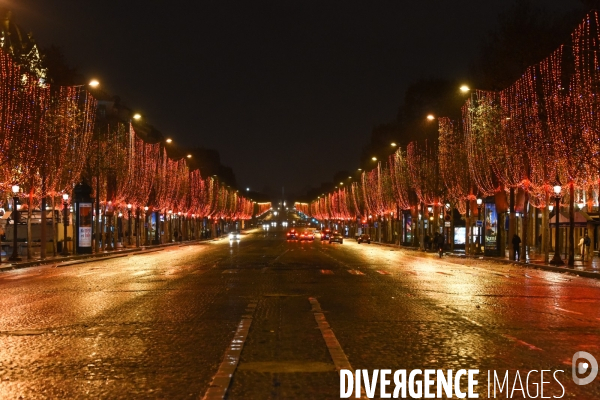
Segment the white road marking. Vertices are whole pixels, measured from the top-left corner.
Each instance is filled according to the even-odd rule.
[[[365,275],[364,273],[358,270],[352,269],[348,270],[349,273],[355,275]]]
[[[250,303],[247,307],[246,311],[252,313],[249,315],[244,315],[239,324],[236,332],[226,352],[217,372],[214,376],[202,400],[212,400],[217,399],[222,400],[225,396],[234,373],[238,365],[241,353],[252,322],[252,315],[256,307],[256,303]]]
[[[502,334],[501,336],[505,338],[515,342],[522,345],[530,348],[530,350],[543,351],[542,349],[535,346],[526,342],[511,336]]]
[[[574,311],[568,310],[554,306],[553,308],[557,310],[565,312],[579,315],[583,315],[583,313]]]
[[[350,363],[334,333],[327,321],[319,303],[316,298],[309,297],[309,301],[311,304],[314,316],[322,335],[338,373],[343,369],[354,371]],[[361,399],[367,398],[363,395],[361,389]]]

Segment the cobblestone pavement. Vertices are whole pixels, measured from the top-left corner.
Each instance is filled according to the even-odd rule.
[[[338,358],[334,359],[320,319],[329,325],[346,360],[355,369],[479,369],[479,398],[487,398],[487,370],[510,371],[511,380],[518,370],[524,375],[530,370],[565,370],[558,375],[567,392],[562,399],[600,399],[600,378],[588,386],[575,386],[571,378],[571,358],[576,351],[587,351],[600,359],[600,281],[480,260],[446,259],[346,240],[341,244],[285,242],[284,233],[255,231],[244,235],[239,243],[226,240],[169,248],[162,251],[58,268],[49,266],[0,273],[0,398],[48,399],[65,398],[134,399],[139,398],[203,398],[216,376],[228,381],[227,399],[339,399]],[[219,373],[236,357],[223,357],[236,353],[238,334],[246,339],[232,379]],[[559,396],[563,390],[546,374],[545,396]],[[241,321],[252,323],[246,334],[240,333]],[[524,398],[519,391],[512,398]]]

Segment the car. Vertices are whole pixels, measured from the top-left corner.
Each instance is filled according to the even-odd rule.
[[[313,241],[314,239],[314,235],[313,233],[309,231],[304,231],[306,232],[302,232],[299,239],[301,240],[299,241],[305,240],[309,241]]]
[[[230,232],[229,235],[229,240],[232,241],[237,240],[238,242],[241,238],[241,234],[238,232]]]
[[[371,240],[371,239],[369,235],[365,233],[364,233],[357,237],[357,243],[362,243],[367,242],[365,243],[370,244]]]
[[[321,239],[322,241],[330,239],[331,233],[330,229],[326,229],[321,232]]]
[[[298,238],[298,234],[296,230],[294,228],[287,233],[287,240],[297,240]]]
[[[342,234],[336,231],[332,233],[329,239],[329,243],[338,242],[341,244],[343,244],[343,238]]]

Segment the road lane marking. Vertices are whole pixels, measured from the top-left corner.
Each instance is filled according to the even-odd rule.
[[[557,310],[565,312],[579,315],[583,315],[583,313],[574,311],[568,310],[554,306],[553,308]]]
[[[325,269],[321,269],[321,274],[326,275],[332,275],[335,273],[331,270]]]
[[[390,275],[390,273],[386,271],[381,270],[377,270],[378,273],[382,275]]]
[[[535,346],[526,342],[511,336],[503,334],[501,334],[501,336],[507,339],[515,342],[524,346],[528,347],[530,350],[543,351],[542,349]]]
[[[234,273],[238,273],[239,270],[235,269],[227,269],[223,271],[222,274]]]
[[[223,359],[216,374],[214,375],[210,384],[202,399],[207,400],[224,399],[234,373],[239,362],[240,356],[252,322],[252,317],[257,305],[256,303],[250,303],[246,310],[249,314],[243,316],[239,324],[236,332],[229,346],[226,351]]]
[[[313,307],[313,313],[318,326],[321,332],[338,373],[343,369],[353,370],[349,361],[330,326],[327,321],[321,309],[320,305],[316,299],[312,297],[308,299]]]
[[[309,297],[309,301],[312,307],[311,311],[313,314],[320,330],[329,352],[338,373],[343,369],[354,371],[350,363],[334,333],[327,321],[319,303],[317,299],[313,297]],[[361,390],[361,400],[366,398],[362,393],[362,387]]]
[[[352,269],[348,270],[349,273],[355,275],[365,275],[364,273],[358,270]]]
[[[470,322],[475,325],[481,327],[483,327],[483,325],[465,316],[461,316],[461,317],[469,322]]]
[[[291,250],[289,249],[288,249],[283,252],[283,253],[278,256],[268,264],[274,264],[276,262],[284,255],[289,251]]]
[[[444,272],[436,271],[436,273],[449,276],[455,276],[452,274],[446,273]]]

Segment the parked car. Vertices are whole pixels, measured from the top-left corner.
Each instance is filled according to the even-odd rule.
[[[341,244],[343,243],[343,238],[342,234],[336,231],[332,233],[329,239],[329,243],[337,242]]]
[[[364,233],[359,236],[358,235],[357,242],[358,244],[363,243],[365,243],[370,244],[371,240],[370,235]]]

